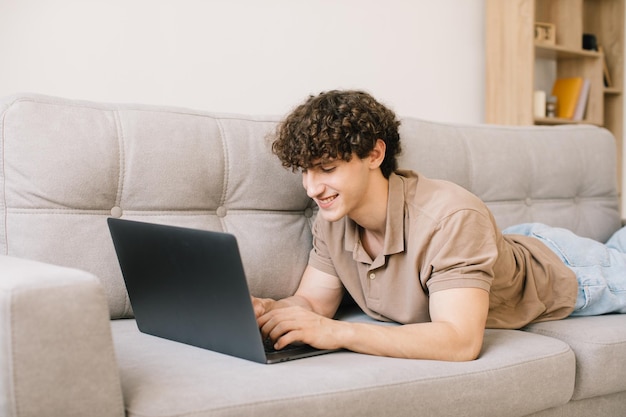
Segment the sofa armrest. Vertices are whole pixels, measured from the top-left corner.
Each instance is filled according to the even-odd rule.
[[[107,304],[103,288],[96,277],[86,272],[7,256],[0,256],[0,416],[124,416],[124,410],[118,366],[115,358]]]

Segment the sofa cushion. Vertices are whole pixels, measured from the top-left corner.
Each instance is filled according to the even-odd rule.
[[[563,126],[516,126],[470,125],[436,123],[408,118],[401,121],[402,151],[399,162],[401,167],[417,170],[427,176],[449,180],[461,185],[484,200],[494,214],[500,228],[527,222],[540,222],[573,230],[577,234],[605,242],[620,226],[617,184],[615,140],[609,131],[592,126],[569,125]]]
[[[306,264],[311,244],[312,203],[303,190],[300,177],[285,169],[272,154],[266,137],[276,124],[275,118],[220,115],[154,106],[100,104],[36,96],[17,96],[0,103],[0,166],[0,253],[81,269],[95,274],[104,285],[112,318],[132,316],[131,308],[106,224],[106,217],[114,216],[143,221],[230,232],[237,236],[251,291],[258,296],[280,298],[293,294]]]
[[[571,317],[564,320],[532,324],[526,327],[526,331],[559,339],[570,345],[576,356],[576,384],[573,396],[575,400],[615,393],[626,390],[626,361],[618,358],[626,358],[626,315],[611,315],[588,317]]]
[[[478,360],[460,363],[387,358],[341,352],[272,365],[260,364],[140,333],[133,319],[112,321],[113,334],[119,362],[127,416],[195,416],[237,416],[244,415],[267,416],[319,415],[330,416],[391,415],[395,417],[419,415],[421,407],[438,411],[431,416],[457,415],[461,409],[464,416],[520,416],[564,404],[570,399],[574,384],[574,357],[569,346],[558,340],[526,332],[501,330],[487,331],[482,354]]]

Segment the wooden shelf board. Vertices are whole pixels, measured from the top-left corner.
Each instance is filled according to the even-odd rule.
[[[534,122],[537,125],[554,125],[573,124],[571,125],[580,124],[589,124],[598,125],[597,123],[593,123],[587,120],[583,120],[575,121],[570,119],[554,117],[536,118],[535,117]]]
[[[601,58],[602,54],[596,51],[569,48],[558,45],[548,45],[535,42],[536,57],[540,58],[551,59],[562,58]]]

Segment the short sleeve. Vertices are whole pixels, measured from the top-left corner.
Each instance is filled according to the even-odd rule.
[[[334,276],[338,276],[332,261],[330,255],[323,232],[321,230],[320,223],[317,219],[314,223],[312,230],[313,238],[313,246],[310,252],[308,264],[314,268],[323,272]]]
[[[431,273],[426,283],[430,293],[453,288],[480,288],[489,291],[494,278],[494,267],[498,258],[497,228],[491,218],[484,213],[473,209],[464,209],[456,212],[446,217],[434,228],[430,243],[427,249]]]

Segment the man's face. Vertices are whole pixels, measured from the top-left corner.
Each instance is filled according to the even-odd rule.
[[[302,172],[303,185],[309,195],[317,204],[319,208],[319,213],[325,220],[333,222],[341,219],[346,215],[353,219],[359,214],[359,210],[363,208],[367,195],[370,172],[369,167],[365,159],[360,159],[354,153],[349,163],[341,159],[337,159],[323,163],[317,162],[310,168]]]

